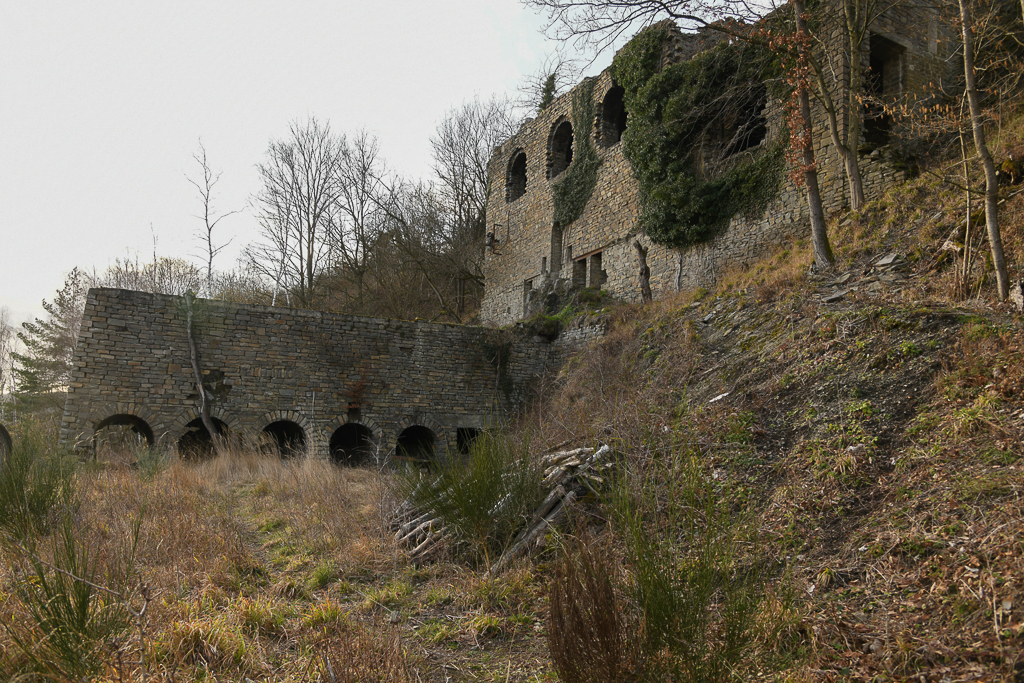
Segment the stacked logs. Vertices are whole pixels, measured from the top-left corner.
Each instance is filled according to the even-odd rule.
[[[610,448],[604,444],[599,449],[581,448],[553,453],[543,456],[544,475],[543,484],[549,493],[517,537],[490,570],[492,575],[500,574],[516,559],[530,552],[545,531],[554,525],[579,495],[600,485],[605,481],[599,472],[610,467]],[[425,561],[449,539],[450,532],[441,519],[417,509],[407,499],[396,511],[391,525],[397,544],[416,563]]]

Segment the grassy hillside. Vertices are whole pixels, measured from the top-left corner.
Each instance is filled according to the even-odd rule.
[[[159,453],[130,452],[93,465],[56,459],[53,423],[27,418],[12,428],[18,446],[0,480],[0,673],[29,680],[555,681],[567,680],[1021,680],[1024,676],[1024,476],[1024,325],[1008,304],[993,304],[983,243],[963,276],[962,196],[925,173],[854,216],[837,217],[831,230],[840,261],[836,272],[812,276],[807,245],[795,244],[742,271],[724,274],[716,286],[643,307],[616,304],[596,312],[608,322],[609,333],[538,388],[535,404],[502,436],[535,456],[558,449],[609,444],[617,466],[583,494],[559,532],[542,538],[542,547],[502,575],[488,578],[478,551],[454,541],[426,562],[412,563],[396,545],[390,523],[399,482],[390,470],[340,469],[316,461],[284,462],[244,451],[202,464],[181,463]],[[1022,276],[1024,195],[1009,197],[1001,215],[1013,280]]]

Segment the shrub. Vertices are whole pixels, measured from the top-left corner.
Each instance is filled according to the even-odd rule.
[[[5,463],[0,466],[0,530],[22,541],[46,530],[51,511],[56,507],[69,507],[74,499],[74,462],[60,451],[55,452],[47,434],[27,423],[23,423],[21,431]]]
[[[468,543],[475,560],[482,560],[488,569],[539,505],[543,497],[542,481],[543,470],[538,460],[530,456],[528,440],[517,441],[505,434],[483,434],[473,441],[468,457],[449,455],[429,474],[410,469],[399,480],[400,493],[418,507],[428,511],[441,520],[459,539]]]
[[[734,518],[725,499],[699,459],[685,448],[657,454],[647,466],[638,466],[621,478],[610,499],[613,517],[625,540],[631,579],[628,589],[642,621],[641,658],[646,676],[654,680],[723,681],[734,679],[741,666],[751,665],[747,650],[755,636],[758,610],[765,593],[766,574],[754,551],[742,556],[738,555],[743,528],[742,520]]]
[[[107,656],[104,650],[112,638],[127,629],[130,624],[130,613],[127,607],[126,588],[133,573],[139,526],[137,521],[124,553],[113,562],[106,558],[105,567],[98,552],[84,540],[87,531],[76,527],[73,515],[65,513],[61,515],[54,531],[49,561],[42,558],[37,548],[18,543],[14,550],[20,554],[27,579],[16,584],[15,594],[27,618],[17,625],[5,623],[4,627],[26,659],[27,669],[51,680],[82,680],[101,671]]]

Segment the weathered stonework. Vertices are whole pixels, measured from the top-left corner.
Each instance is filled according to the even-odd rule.
[[[734,218],[724,232],[708,242],[681,251],[655,244],[639,230],[640,197],[638,185],[620,142],[605,138],[610,123],[604,105],[615,85],[607,69],[595,78],[592,98],[597,114],[592,139],[602,159],[596,188],[581,216],[569,225],[559,226],[554,221],[552,158],[556,151],[551,144],[556,128],[571,117],[571,102],[580,87],[558,98],[507,142],[495,149],[489,167],[488,231],[493,235],[485,254],[485,294],[480,318],[485,321],[504,325],[533,313],[531,292],[561,281],[581,286],[597,286],[626,301],[640,301],[641,297],[634,239],[649,248],[650,284],[654,297],[713,283],[724,268],[745,266],[772,248],[809,236],[809,216],[803,189],[786,180],[778,196],[759,219]],[[954,44],[950,28],[942,24],[936,11],[923,3],[906,2],[874,21],[872,37],[866,41],[861,67],[866,71],[873,64],[885,77],[879,95],[890,100],[909,92],[919,93],[948,74],[950,66],[945,60]],[[812,114],[821,193],[827,215],[848,207],[848,189],[844,168],[829,133],[824,110],[816,105]],[[877,151],[860,159],[865,195],[870,199],[879,196],[885,187],[902,178],[902,174],[887,166]],[[713,35],[686,35],[675,32],[664,49],[663,64],[684,60],[717,41]],[[768,145],[779,136],[784,116],[781,102],[769,101],[765,111],[768,133],[761,145]],[[844,38],[839,27],[825,33],[825,42],[838,46]],[[520,173],[525,155],[525,181]],[[842,105],[840,92],[832,95]]]
[[[457,447],[460,431],[487,428],[521,405],[539,375],[573,349],[573,340],[548,341],[507,330],[334,315],[313,311],[232,304],[199,300],[195,335],[206,388],[214,396],[211,413],[234,435],[256,435],[275,422],[299,426],[307,452],[327,457],[332,437],[340,426],[352,423],[367,428],[379,453],[394,453],[400,435],[409,428],[427,428],[434,436],[438,454]],[[111,289],[89,290],[62,426],[62,439],[86,447],[100,428],[112,424],[130,425],[159,445],[177,445],[198,417],[198,400],[186,337],[184,304],[182,298]]]

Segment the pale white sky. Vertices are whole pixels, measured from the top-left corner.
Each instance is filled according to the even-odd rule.
[[[102,271],[118,257],[153,258],[152,226],[160,256],[194,257],[202,252],[196,235],[200,203],[185,174],[200,177],[192,156],[201,137],[212,167],[223,174],[215,196],[217,210],[244,210],[220,224],[221,237],[235,240],[215,261],[215,267],[231,269],[241,248],[256,238],[256,225],[248,200],[259,189],[255,168],[271,140],[286,137],[289,122],[315,116],[340,133],[364,128],[378,136],[388,166],[408,176],[426,177],[430,136],[446,111],[474,97],[513,92],[524,75],[535,73],[554,46],[539,34],[543,19],[514,0],[394,0],[383,3],[315,0],[0,0],[0,307],[9,307],[14,323],[42,314],[41,299],[51,300],[73,266]]]

